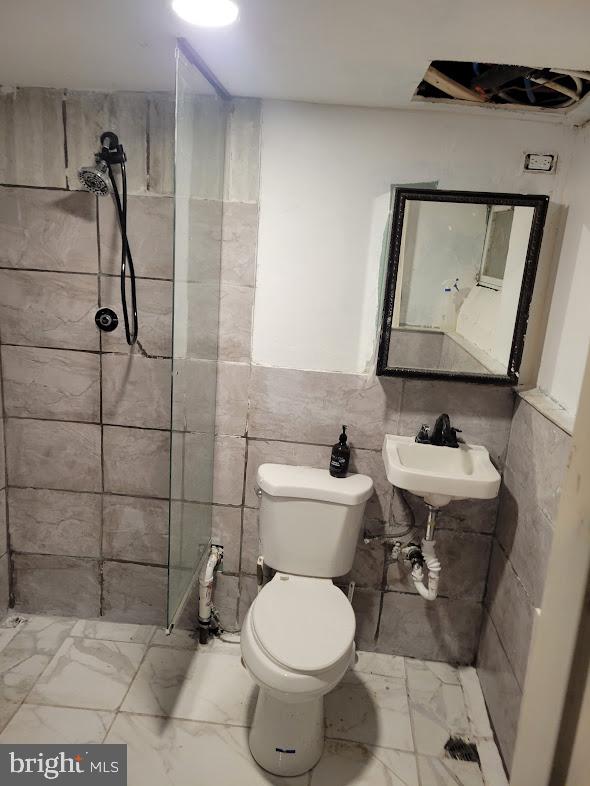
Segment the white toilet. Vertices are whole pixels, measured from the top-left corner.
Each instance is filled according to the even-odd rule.
[[[273,579],[264,586],[251,606],[242,626],[241,644],[243,660],[250,674],[260,688],[249,740],[253,757],[267,772],[287,776],[301,774],[312,768],[321,757],[324,739],[323,696],[336,686],[349,668],[354,656],[355,615],[347,597],[332,582],[332,578],[344,575],[351,569],[361,529],[365,505],[373,490],[372,478],[358,474],[339,479],[331,477],[328,470],[265,463],[258,468],[257,481],[260,492],[259,529],[264,563],[277,571]]]

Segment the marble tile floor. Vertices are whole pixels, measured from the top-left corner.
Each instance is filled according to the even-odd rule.
[[[326,743],[323,757],[311,773],[292,778],[273,777],[258,767],[250,756],[247,738],[257,691],[241,662],[239,645],[216,640],[201,648],[188,631],[176,631],[170,636],[152,626],[34,615],[8,615],[0,624],[0,743],[123,743],[128,745],[128,786],[186,786],[213,781],[220,786],[262,786],[266,784],[304,786],[503,786],[507,783],[493,737],[475,669],[359,651],[356,664],[326,700]],[[476,742],[481,764],[451,760],[445,753],[444,744],[452,733]]]

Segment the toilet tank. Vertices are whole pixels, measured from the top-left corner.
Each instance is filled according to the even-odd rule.
[[[327,470],[306,467],[275,464],[263,464],[258,468],[257,481],[260,498],[259,528],[262,554],[267,565],[282,572],[315,577],[330,578],[344,575],[351,569],[361,529],[366,503],[373,491],[373,483],[370,477],[354,473],[344,478],[333,478]]]

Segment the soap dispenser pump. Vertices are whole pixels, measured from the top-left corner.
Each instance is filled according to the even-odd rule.
[[[347,443],[346,427],[344,424],[339,438],[339,442],[335,443],[332,449],[329,471],[333,477],[342,478],[346,477],[348,470],[350,455],[350,448]]]

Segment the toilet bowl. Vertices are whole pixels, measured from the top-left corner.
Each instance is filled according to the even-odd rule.
[[[273,773],[287,776],[300,774],[314,767],[322,754],[324,738],[323,696],[338,684],[354,660],[355,616],[348,598],[328,579],[296,576],[278,572],[261,591],[250,608],[243,624],[241,641],[244,664],[260,690],[249,740],[252,754],[261,767]]]
[[[326,470],[270,464],[258,468],[257,483],[260,499],[259,525],[261,552],[265,563],[276,571],[274,577],[263,587],[250,607],[242,626],[241,643],[243,662],[259,690],[254,718],[249,737],[250,750],[258,764],[273,774],[288,776],[300,775],[312,768],[321,757],[324,741],[324,696],[340,682],[354,658],[355,615],[348,599],[332,582],[332,578],[344,575],[351,569],[360,534],[365,505],[373,490],[372,479],[361,474],[335,479]]]

